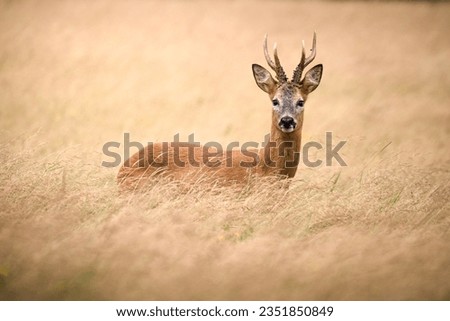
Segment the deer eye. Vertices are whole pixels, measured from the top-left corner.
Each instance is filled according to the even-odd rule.
[[[296,105],[298,107],[303,107],[304,105],[304,101],[303,100],[299,100]]]
[[[276,99],[272,100],[272,102],[274,107],[278,107],[279,106],[279,102],[278,99]]]

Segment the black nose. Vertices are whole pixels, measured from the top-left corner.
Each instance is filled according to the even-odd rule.
[[[292,128],[290,127],[295,128],[296,124],[294,119],[291,117],[282,117],[280,121],[279,126],[287,129]]]

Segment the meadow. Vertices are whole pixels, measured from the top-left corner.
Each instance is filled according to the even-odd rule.
[[[450,42],[450,2],[233,1],[22,1],[0,1],[0,152],[0,300],[450,300]],[[199,142],[262,141],[270,130],[271,102],[253,81],[251,63],[266,65],[262,49],[264,35],[277,42],[280,58],[289,77],[299,60],[302,38],[309,48],[314,30],[317,34],[317,62],[324,65],[323,81],[306,103],[303,141],[324,143],[326,132],[333,132],[333,140],[346,142],[340,153],[348,166],[336,164],[311,168],[302,164],[290,183],[256,179],[241,189],[220,186],[206,188],[200,183],[181,188],[178,182],[162,181],[143,193],[119,194],[115,178],[119,167],[102,167],[104,143],[123,142],[124,132],[137,142],[171,141],[176,133],[185,141],[191,132]],[[324,149],[312,155],[318,159],[324,158]]]

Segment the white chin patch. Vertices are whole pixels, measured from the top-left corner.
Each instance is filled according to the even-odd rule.
[[[294,128],[292,127],[286,128],[282,127],[281,130],[285,133],[290,133],[294,131]]]

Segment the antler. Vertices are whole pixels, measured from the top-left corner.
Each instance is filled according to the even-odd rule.
[[[275,71],[277,79],[281,82],[287,82],[287,77],[280,63],[277,52],[277,47],[275,42],[274,49],[274,56],[275,62],[273,62],[269,54],[267,46],[267,34],[265,35],[264,48],[264,52],[266,60],[269,66]]]
[[[302,41],[302,56],[300,62],[294,71],[292,82],[299,84],[300,84],[303,71],[314,59],[316,55],[316,33],[314,32],[312,49],[311,50],[311,54],[307,57],[309,58],[305,58],[305,54],[304,41]]]

